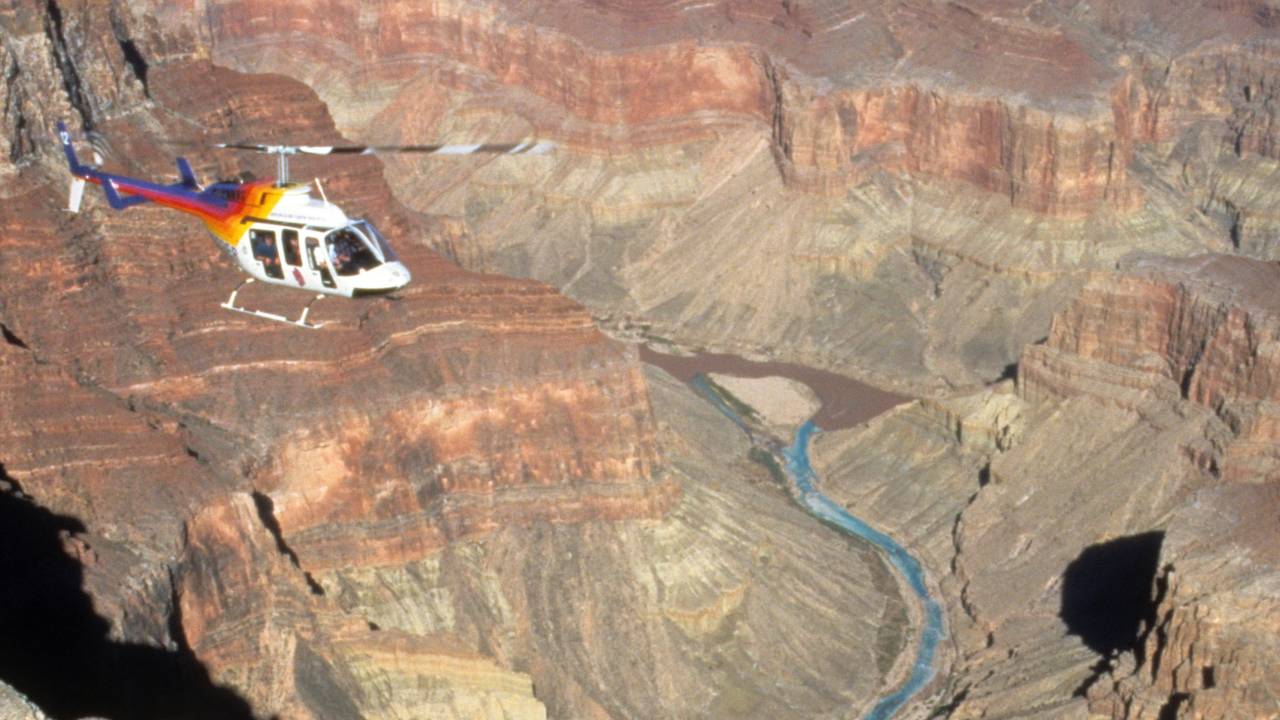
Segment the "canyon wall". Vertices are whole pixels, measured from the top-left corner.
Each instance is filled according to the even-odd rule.
[[[898,389],[969,387],[1005,376],[1026,343],[1042,339],[1051,314],[1066,303],[1089,271],[1109,269],[1133,251],[1180,256],[1235,248],[1262,258],[1277,253],[1280,223],[1270,214],[1270,88],[1276,71],[1274,40],[1257,12],[1198,6],[1153,16],[1134,3],[1105,3],[1087,13],[993,3],[697,3],[655,3],[551,8],[535,3],[446,2],[423,7],[326,5],[324,13],[301,3],[197,3],[196,52],[243,71],[285,73],[314,87],[347,135],[381,143],[548,137],[560,144],[552,157],[487,160],[388,158],[386,167],[398,200],[444,224],[433,246],[471,268],[535,277],[557,285],[610,325],[719,349],[771,354],[852,373]],[[138,24],[189,33],[178,12],[164,8]]]
[[[1027,348],[1018,373],[1023,394],[1030,399],[1086,393],[1121,404],[1132,404],[1148,392],[1190,401],[1214,411],[1239,438],[1226,453],[1199,458],[1206,468],[1228,480],[1260,482],[1277,480],[1276,430],[1279,410],[1276,379],[1280,366],[1280,309],[1273,290],[1280,274],[1273,265],[1230,256],[1204,256],[1178,260],[1159,258],[1138,258],[1122,277],[1097,277],[1066,310],[1054,318],[1046,344]]]
[[[1134,200],[1125,176],[1130,154],[1128,110],[1123,101],[1111,102],[1104,89],[1092,108],[1064,112],[1003,99],[1004,86],[959,91],[911,77],[888,84],[833,85],[808,75],[818,58],[793,59],[772,43],[743,42],[752,32],[739,28],[700,44],[688,39],[677,7],[620,10],[619,22],[638,25],[613,47],[602,47],[589,18],[574,22],[552,13],[465,2],[438,3],[420,8],[393,6],[367,11],[341,5],[316,14],[303,2],[268,9],[253,3],[234,3],[209,9],[208,41],[216,58],[239,68],[285,72],[310,82],[333,105],[358,109],[364,121],[350,120],[359,129],[418,73],[454,90],[512,86],[539,99],[526,111],[531,130],[564,141],[580,152],[612,152],[712,136],[719,127],[746,123],[769,128],[783,173],[794,186],[836,194],[865,179],[870,166],[967,183],[1007,197],[1011,205],[1053,215],[1081,215],[1106,204],[1130,208]],[[857,56],[856,45],[820,59],[830,71]],[[1036,39],[1005,29],[1028,53],[1043,54]],[[1082,53],[1066,39],[1052,38],[1047,47],[1073,57]],[[763,19],[748,10],[732,20],[754,25]],[[832,9],[828,21],[834,26],[851,19]],[[810,35],[841,30],[817,27],[799,31]],[[960,26],[957,32],[988,32],[989,28]],[[901,42],[922,42],[903,28]]]
[[[1275,699],[1280,692],[1279,653],[1272,629],[1280,618],[1276,592],[1280,577],[1280,564],[1275,549],[1276,517],[1280,493],[1275,481],[1264,484],[1232,485],[1203,491],[1171,519],[1161,553],[1161,568],[1156,587],[1154,620],[1137,649],[1124,656],[1108,676],[1089,689],[1090,709],[1114,718],[1189,718],[1266,717],[1275,713]]]
[[[958,657],[947,693],[951,717],[1056,717],[1098,715],[1119,718],[1261,717],[1271,711],[1277,651],[1264,630],[1275,623],[1276,609],[1266,598],[1277,578],[1274,551],[1276,477],[1273,396],[1276,267],[1270,263],[1218,255],[1182,259],[1139,257],[1117,272],[1094,275],[1071,304],[1055,315],[1045,341],[1025,347],[1015,384],[913,403],[873,421],[867,428],[819,436],[814,459],[831,493],[878,525],[903,537],[934,568],[947,569],[939,583],[948,602]]]
[[[350,130],[373,130],[367,120],[389,105],[410,81],[426,77],[443,88],[491,93],[517,88],[523,99],[511,100],[533,133],[551,135],[580,151],[611,153],[711,136],[717,129],[746,122],[769,129],[784,177],[795,187],[840,195],[877,168],[966,183],[1006,197],[1012,206],[1054,216],[1078,217],[1108,207],[1130,211],[1142,202],[1142,186],[1127,177],[1135,142],[1169,141],[1196,123],[1216,123],[1222,142],[1236,153],[1274,154],[1275,112],[1269,90],[1277,73],[1275,52],[1264,27],[1206,7],[1161,20],[1150,50],[1120,52],[1110,38],[1131,33],[1135,10],[1121,6],[1098,18],[1056,16],[1051,8],[1017,14],[981,3],[905,3],[894,9],[821,2],[803,7],[707,3],[693,9],[672,3],[566,11],[513,3],[454,2],[412,8],[393,5],[373,10],[337,5],[315,13],[307,1],[274,6],[235,2],[207,8],[203,37],[214,57],[238,68],[289,73],[316,87]],[[1194,52],[1172,56],[1154,48],[1171,36],[1191,45],[1217,33],[1217,39]]]
[[[187,154],[201,180],[272,169],[269,158],[210,153],[209,142],[278,140],[343,141],[322,100],[304,84],[285,75],[241,73],[212,63],[191,32],[164,24],[193,7],[161,7],[149,15],[119,3],[65,2],[0,8],[10,83],[5,87],[6,156],[0,160],[0,399],[0,511],[7,552],[0,666],[5,707],[25,707],[22,695],[55,716],[206,717],[401,717],[422,714],[512,717],[648,717],[672,711],[698,716],[820,714],[871,702],[905,641],[878,637],[873,618],[900,616],[903,604],[880,559],[830,537],[811,541],[813,522],[769,491],[761,470],[728,461],[719,447],[689,442],[682,418],[658,421],[634,349],[603,337],[584,308],[542,283],[465,271],[432,250],[451,238],[449,218],[422,217],[393,197],[377,158],[299,160],[296,175],[317,175],[351,215],[368,217],[391,236],[416,281],[392,298],[318,301],[310,317],[325,324],[315,333],[226,312],[216,307],[241,279],[193,219],[147,206],[116,214],[91,192],[79,216],[62,211],[67,169],[49,127],[63,117],[112,171],[158,179],[173,176],[172,155]],[[254,308],[294,316],[308,298],[251,285],[237,299]],[[737,431],[713,414],[698,432],[728,439]],[[806,667],[853,668],[813,682]]]

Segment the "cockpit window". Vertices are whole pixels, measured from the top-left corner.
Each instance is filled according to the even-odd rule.
[[[376,228],[371,223],[366,220],[357,220],[351,224],[360,230],[364,236],[372,240],[376,248],[384,262],[392,262],[398,259],[394,251],[386,240]]]
[[[326,241],[330,263],[336,273],[341,276],[350,276],[381,264],[369,241],[351,226],[330,232],[326,237]]]

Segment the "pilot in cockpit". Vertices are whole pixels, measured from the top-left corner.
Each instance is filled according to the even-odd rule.
[[[344,234],[339,234],[329,245],[329,255],[330,265],[336,273],[344,273],[347,265],[350,261],[356,249],[353,245],[354,240]]]

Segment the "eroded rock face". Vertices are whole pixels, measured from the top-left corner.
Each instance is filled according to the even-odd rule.
[[[1236,247],[1258,257],[1280,253],[1268,179],[1275,49],[1265,13],[1204,4],[1153,14],[1136,3],[1096,3],[1078,12],[1037,3],[806,3],[588,4],[581,6],[456,1],[419,6],[332,4],[316,13],[308,2],[220,4],[210,9],[197,43],[209,56],[243,70],[280,72],[302,79],[326,100],[344,133],[378,143],[546,136],[560,143],[556,156],[487,162],[394,159],[387,166],[401,201],[445,224],[433,243],[469,267],[535,277],[556,285],[611,322],[695,345],[774,355],[855,374],[901,390],[971,387],[1007,376],[1025,344],[1043,339],[1050,315],[1068,301],[1088,271],[1110,269],[1132,250],[1180,256]],[[163,9],[154,15],[162,28],[183,24],[178,15]]]
[[[1130,405],[1149,391],[1161,396],[1185,399],[1212,410],[1236,433],[1237,441],[1218,458],[1201,457],[1200,462],[1217,464],[1212,469],[1228,480],[1275,481],[1278,416],[1280,357],[1280,308],[1274,291],[1280,272],[1274,264],[1226,256],[1204,256],[1179,260],[1152,258],[1133,261],[1129,274],[1096,278],[1067,310],[1056,316],[1045,344],[1027,348],[1019,370],[1021,389],[1029,399],[1083,393]]]
[[[1276,495],[1274,422],[1277,308],[1273,290],[1277,277],[1275,265],[1221,255],[1178,260],[1146,258],[1135,261],[1125,275],[1093,280],[1073,305],[1056,317],[1047,343],[1027,349],[1019,376],[1025,395],[1037,398],[1087,395],[1146,412],[1153,396],[1184,407],[1182,417],[1214,414],[1202,438],[1192,436],[1170,451],[1230,485],[1205,488],[1175,505],[1172,520],[1150,522],[1151,527],[1165,528],[1159,556],[1159,576],[1151,592],[1151,614],[1135,647],[1088,687],[1091,710],[1119,718],[1192,717],[1262,717],[1273,711],[1275,647],[1264,629],[1274,622],[1275,605],[1266,599],[1275,580]]]
[[[267,10],[250,2],[221,5],[212,13],[206,39],[215,55],[241,67],[274,68],[307,80],[326,97],[367,117],[393,101],[406,80],[427,70],[448,88],[480,84],[518,86],[573,118],[558,129],[577,142],[595,145],[684,141],[742,117],[767,124],[787,175],[807,187],[839,192],[866,176],[866,154],[901,147],[893,168],[968,183],[1006,196],[1013,205],[1055,215],[1080,215],[1106,205],[1131,208],[1142,193],[1127,180],[1134,139],[1167,138],[1204,116],[1232,117],[1240,149],[1270,149],[1270,101],[1259,96],[1275,68],[1265,42],[1265,29],[1228,9],[1197,9],[1163,19],[1147,41],[1154,47],[1137,61],[1117,47],[1120,37],[1133,41],[1128,25],[1143,19],[1138,10],[1121,4],[1077,15],[1039,6],[1024,13],[996,3],[876,5],[820,2],[780,8],[769,3],[708,3],[691,9],[676,2],[549,9],[523,2],[491,3],[457,1],[423,8],[332,6],[317,14],[306,1]],[[1217,34],[1216,43],[1192,56],[1165,58],[1155,50],[1170,36],[1191,44]],[[535,112],[527,118],[537,131],[558,131]]]
[[[1276,597],[1280,574],[1275,542],[1280,501],[1280,486],[1270,483],[1259,485],[1235,485],[1203,491],[1171,520],[1161,553],[1162,572],[1157,585],[1155,620],[1141,645],[1089,691],[1091,710],[1117,718],[1239,718],[1266,717],[1275,713],[1275,698],[1280,689],[1280,649],[1271,630],[1280,618]]]
[[[423,248],[432,225],[416,224],[389,195],[377,162],[357,162],[332,173],[328,191],[352,198],[348,209],[388,227],[421,283],[396,301],[334,302],[324,334],[238,319],[215,306],[237,280],[193,222],[173,213],[144,208],[116,216],[91,196],[80,217],[62,214],[60,170],[46,171],[50,118],[67,117],[111,140],[107,160],[136,175],[164,174],[165,141],[197,141],[240,125],[251,132],[337,137],[323,105],[305,86],[282,76],[248,76],[187,58],[148,64],[143,82],[113,28],[131,17],[120,7],[87,3],[16,9],[5,16],[6,48],[20,72],[7,89],[23,127],[41,126],[33,148],[19,132],[10,151],[3,211],[3,437],[0,463],[33,501],[84,524],[70,547],[104,631],[137,642],[188,647],[218,682],[243,692],[256,712],[322,716],[335,698],[377,715],[391,694],[367,697],[348,673],[393,674],[411,685],[421,673],[404,667],[374,672],[398,651],[419,657],[449,683],[488,663],[502,690],[478,689],[449,707],[510,706],[516,716],[540,716],[528,678],[498,666],[461,643],[392,635],[381,650],[363,623],[321,605],[305,573],[329,568],[404,563],[504,527],[661,517],[679,496],[677,485],[657,471],[652,415],[635,354],[602,338],[581,308],[540,284],[465,272]],[[247,303],[291,305],[291,295],[266,292]],[[344,663],[338,681],[327,677],[324,668],[349,655],[362,659]],[[192,158],[204,177],[226,170],[199,156]],[[66,89],[46,104],[33,103],[42,86]],[[272,509],[255,514],[251,491]],[[126,101],[142,111],[121,117]]]
[[[403,717],[423,714],[506,717],[650,717],[674,711],[695,716],[821,714],[872,700],[906,640],[855,618],[901,617],[902,605],[881,561],[831,537],[809,543],[812,522],[764,488],[727,479],[764,470],[727,466],[726,457],[665,430],[665,453],[635,352],[601,336],[584,309],[541,283],[465,271],[428,249],[458,238],[449,220],[417,216],[392,197],[377,160],[295,162],[295,176],[317,175],[353,216],[368,216],[390,236],[416,281],[393,299],[318,302],[310,316],[326,325],[313,333],[224,312],[216,307],[241,278],[220,259],[194,220],[146,206],[116,214],[90,193],[80,216],[61,211],[65,167],[45,129],[54,117],[97,132],[108,169],[160,179],[172,172],[169,142],[194,145],[235,139],[342,141],[322,101],[304,84],[283,75],[245,74],[212,64],[190,34],[164,25],[186,8],[64,2],[0,12],[6,52],[20,79],[6,87],[13,126],[41,130],[14,134],[0,187],[0,325],[0,470],[31,506],[72,523],[48,539],[95,640],[168,663],[203,683],[185,699],[220,717]],[[201,179],[270,168],[262,159],[217,157],[196,151],[190,157]],[[251,286],[238,297],[246,305],[293,315],[307,298]],[[813,683],[808,667],[839,668]],[[727,439],[737,431],[707,410]],[[74,76],[87,101],[67,88]]]
[[[832,495],[907,542],[934,568],[948,568],[938,584],[948,602],[958,656],[945,695],[953,717],[1027,717],[1086,717],[1092,713],[1127,718],[1267,716],[1274,681],[1275,647],[1266,631],[1275,610],[1266,596],[1275,580],[1274,439],[1269,438],[1274,336],[1276,267],[1271,264],[1230,256],[1134,259],[1122,271],[1096,275],[1054,320],[1046,341],[1025,348],[1016,386],[916,402],[877,419],[866,428],[819,437],[814,460]]]

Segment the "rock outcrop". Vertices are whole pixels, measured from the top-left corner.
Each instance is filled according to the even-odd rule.
[[[340,717],[472,714],[515,717],[811,716],[866,708],[908,643],[903,605],[881,561],[824,535],[743,458],[732,428],[661,374],[643,375],[633,351],[606,339],[592,321],[706,347],[759,353],[857,374],[927,399],[818,440],[813,455],[830,493],[907,543],[929,566],[948,602],[956,659],[942,702],[954,717],[1199,717],[1262,713],[1276,689],[1276,649],[1250,636],[1275,623],[1274,489],[1280,467],[1280,330],[1274,265],[1210,252],[1278,257],[1275,11],[1265,2],[1198,3],[1155,15],[1139,3],[1102,2],[1066,9],[1042,3],[533,3],[139,3],[66,1],[0,5],[0,479],[4,511],[36,520],[29,545],[61,570],[47,590],[69,593],[36,630],[73,618],[82,659],[141,659],[150,687],[101,671],[87,682],[105,693],[81,711],[110,714],[163,685],[154,715],[200,701],[222,716]],[[428,164],[408,159],[299,160],[293,167],[392,235],[416,282],[394,299],[320,302],[323,333],[303,333],[215,309],[237,279],[186,218],[143,209],[110,214],[94,196],[79,217],[60,210],[65,171],[46,131],[60,117],[84,131],[111,168],[152,177],[172,173],[169,143],[553,138],[558,155]],[[22,712],[65,696],[60,687],[0,676],[0,704]],[[216,156],[190,152],[202,178],[271,169],[262,158]],[[1101,626],[1087,620],[1120,564],[1124,618]],[[257,287],[240,298],[266,310],[296,312],[296,299]],[[585,303],[590,312],[542,283],[461,270],[440,252],[471,268],[545,279]]]
[[[602,317],[692,345],[778,356],[858,375],[901,390],[971,387],[1004,377],[1025,344],[1042,339],[1050,316],[1070,299],[1086,272],[1109,269],[1133,250],[1178,256],[1236,248],[1256,256],[1276,256],[1279,221],[1269,210],[1276,50],[1265,13],[1203,4],[1154,17],[1130,2],[1074,13],[1040,4],[964,3],[666,3],[565,6],[456,0],[428,7],[331,5],[318,14],[308,2],[218,4],[197,34],[201,53],[244,71],[286,73],[314,87],[348,135],[382,143],[544,136],[560,143],[555,157],[452,163],[398,159],[387,162],[399,199],[446,224],[434,245],[470,267],[536,277],[560,287]],[[160,11],[157,23],[178,33],[179,17]]]
[[[968,183],[1005,196],[1015,206],[1053,214],[1077,215],[1108,203],[1132,205],[1125,173],[1129,160],[1129,120],[1122,103],[1115,108],[1101,82],[1109,72],[1095,66],[1081,74],[1078,62],[1088,62],[1079,34],[1025,27],[957,5],[934,8],[923,2],[890,11],[831,3],[801,8],[710,6],[686,8],[677,3],[548,12],[520,5],[450,2],[425,8],[358,11],[354,4],[314,14],[306,2],[269,11],[247,2],[220,6],[206,31],[214,56],[240,67],[284,71],[314,84],[331,102],[367,117],[389,104],[402,116],[406,108],[393,99],[412,75],[425,72],[456,90],[483,83],[519,87],[567,118],[529,116],[533,129],[561,133],[575,145],[613,147],[620,136],[623,148],[706,138],[720,126],[748,122],[769,127],[785,175],[804,188],[838,192],[866,177],[866,156],[903,149],[889,168]],[[1009,92],[1036,92],[1037,82],[1063,84],[1095,94],[1092,107],[1059,111],[999,99]],[[968,37],[981,38],[979,52],[996,72],[969,75],[973,87],[941,88],[930,74],[969,54],[960,47]],[[921,69],[885,78],[887,61],[915,53]],[[941,47],[937,33],[920,28],[946,24],[953,35]],[[1030,72],[1019,54],[1045,64]],[[1002,56],[985,48],[1016,45]],[[889,51],[868,63],[867,50]]]
[[[1180,260],[1149,258],[1134,260],[1128,274],[1096,278],[1067,309],[1055,317],[1046,343],[1028,348],[1018,370],[1023,394],[1030,399],[1086,393],[1102,399],[1132,406],[1149,392],[1169,398],[1183,398],[1214,411],[1237,437],[1228,450],[1213,457],[1210,449],[1199,450],[1200,462],[1226,480],[1269,481],[1280,479],[1276,444],[1280,437],[1280,307],[1274,289],[1280,278],[1280,270],[1273,264],[1226,256],[1202,256]]]
[[[1121,271],[1093,276],[1070,305],[1055,316],[1045,342],[1028,346],[1018,367],[1017,387],[917,402],[879,418],[865,428],[819,437],[814,458],[829,491],[872,522],[910,543],[932,567],[950,570],[939,584],[949,602],[958,655],[947,702],[953,717],[1062,717],[1101,714],[1117,718],[1266,717],[1274,688],[1275,647],[1257,633],[1273,622],[1274,551],[1276,478],[1271,415],[1274,331],[1280,312],[1271,292],[1277,279],[1274,264],[1225,255],[1182,259],[1135,257]]]
[[[215,157],[199,147],[218,140],[342,142],[321,98],[286,75],[244,73],[215,65],[193,34],[166,24],[189,9],[62,1],[0,10],[9,75],[4,118],[15,129],[0,168],[0,331],[0,499],[44,523],[2,525],[60,571],[43,593],[57,596],[49,624],[36,623],[25,587],[6,586],[1,669],[22,666],[30,643],[68,616],[83,635],[47,654],[50,666],[83,667],[84,706],[65,710],[66,686],[20,674],[12,688],[55,713],[144,717],[405,717],[423,714],[510,717],[649,717],[670,711],[695,716],[819,714],[870,701],[896,656],[891,636],[877,646],[875,618],[902,613],[882,562],[831,537],[810,543],[811,521],[770,494],[762,470],[682,439],[657,421],[635,350],[603,337],[583,308],[540,282],[467,272],[429,249],[456,237],[449,219],[422,217],[397,202],[376,159],[296,161],[294,174],[323,176],[326,191],[354,216],[367,216],[391,236],[416,281],[394,298],[321,301],[311,313],[326,326],[314,334],[217,309],[239,279],[188,217],[144,207],[117,214],[91,193],[80,216],[62,211],[65,165],[46,127],[62,116],[87,135],[111,170],[161,179],[172,172],[172,144],[184,148],[202,179],[270,167],[262,157]],[[307,298],[251,286],[238,299],[260,309],[293,314]],[[810,668],[841,668],[813,682]]]
[[[1156,586],[1154,620],[1140,645],[1089,690],[1091,710],[1115,718],[1260,718],[1274,715],[1280,690],[1280,651],[1272,630],[1280,620],[1277,592],[1280,581],[1280,562],[1275,543],[1280,513],[1280,486],[1272,482],[1259,485],[1234,485],[1202,491],[1170,521],[1160,556],[1161,570]]]

